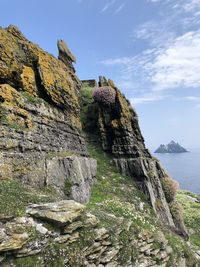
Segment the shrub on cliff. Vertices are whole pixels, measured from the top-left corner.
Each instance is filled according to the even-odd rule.
[[[111,87],[109,86],[103,86],[105,87],[100,87],[95,90],[93,94],[93,97],[96,102],[104,106],[109,107],[115,104],[116,91]]]
[[[162,183],[163,191],[164,191],[167,202],[170,203],[174,201],[176,195],[177,189],[178,191],[179,186],[178,182],[174,180],[169,177],[166,177],[162,179]]]
[[[98,124],[98,106],[93,99],[93,88],[88,86],[83,86],[81,90],[80,89],[81,102],[80,100],[81,108],[81,121],[83,130],[86,131],[93,133],[96,131],[97,131],[98,127],[97,122]]]

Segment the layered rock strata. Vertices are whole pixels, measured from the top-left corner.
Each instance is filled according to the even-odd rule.
[[[107,81],[104,77],[100,76],[99,83],[99,92],[96,93],[97,102],[99,107],[99,120],[98,118],[99,131],[101,136],[102,146],[105,151],[112,153],[113,159],[117,167],[123,175],[132,176],[138,185],[145,193],[148,197],[151,204],[154,210],[161,220],[171,226],[174,226],[174,224],[172,216],[162,188],[161,179],[168,176],[161,166],[158,160],[153,157],[145,146],[143,137],[140,130],[137,114],[129,102],[116,86],[112,80]],[[104,94],[103,90],[108,90]],[[116,93],[111,94],[112,90]],[[115,96],[113,101],[113,96]]]
[[[88,201],[89,197],[90,187],[94,181],[95,175],[96,162],[88,157],[84,139],[81,132],[80,111],[78,91],[81,83],[75,74],[73,70],[72,62],[74,61],[72,55],[70,60],[64,62],[67,52],[69,57],[70,53],[63,41],[59,43],[59,56],[60,60],[45,52],[38,46],[28,41],[18,29],[14,26],[10,26],[6,29],[0,28],[0,142],[0,179],[18,179],[31,186],[42,187],[48,185],[52,185],[64,195],[63,188],[68,188],[64,191],[68,192],[66,196],[74,198],[78,201]],[[76,180],[72,181],[72,174],[76,168],[77,172]]]

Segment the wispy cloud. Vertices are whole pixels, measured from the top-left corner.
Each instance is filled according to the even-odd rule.
[[[159,54],[154,58],[153,62],[143,67],[148,69],[151,82],[155,84],[157,90],[161,90],[174,88],[181,87],[200,87],[200,75],[199,77],[200,69],[200,31],[192,31],[194,32],[189,32],[177,38],[171,43],[169,47],[160,50]]]
[[[200,97],[192,96],[185,96],[184,99],[187,100],[194,102],[200,102]]]
[[[196,109],[200,109],[200,96],[185,96],[183,99],[190,102],[194,104],[193,108]]]
[[[135,97],[130,99],[131,103],[133,106],[136,105],[147,103],[151,103],[162,100],[168,97],[168,96],[163,95],[147,94],[148,95],[144,95],[141,97]]]
[[[106,59],[100,62],[105,66],[115,68],[119,76],[118,84],[127,90],[132,89],[136,94],[138,98],[134,98],[134,102],[138,104],[159,101],[165,98],[165,92],[169,90],[181,90],[196,88],[200,88],[200,32],[199,28],[200,24],[200,0],[180,0],[175,2],[174,0],[145,0],[150,3],[160,5],[165,5],[164,12],[157,16],[155,20],[148,21],[138,26],[132,36],[133,41],[143,40],[147,43],[148,49],[144,50],[137,55]]]
[[[112,0],[108,2],[107,2],[102,9],[101,12],[102,13],[109,9],[116,1],[117,0]]]
[[[119,58],[112,58],[104,60],[103,59],[100,63],[104,65],[110,66],[121,65],[129,65],[131,62],[132,58],[126,57],[123,57]]]
[[[140,54],[136,56],[130,57],[124,57],[104,60],[100,62],[107,66],[120,66],[121,79],[131,80],[136,79],[139,74],[141,81],[141,86],[143,86],[145,81],[150,84],[153,91],[158,90],[164,90],[175,89],[179,87],[186,88],[191,87],[195,88],[200,87],[200,30],[196,31],[189,32],[181,36],[176,38],[167,46],[162,48],[158,48],[150,49],[144,51]]]
[[[121,10],[125,7],[125,3],[123,3],[115,10],[115,14],[119,14],[117,13],[121,12]]]

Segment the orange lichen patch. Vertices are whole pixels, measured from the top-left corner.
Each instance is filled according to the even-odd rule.
[[[31,67],[23,66],[23,71],[21,75],[20,74],[23,89],[29,93],[34,96],[37,96],[37,90],[36,83],[35,74],[32,68]]]
[[[20,93],[14,88],[8,84],[4,84],[0,85],[0,96],[3,102],[3,104],[1,105],[9,107],[9,105],[17,105],[19,103],[20,99]]]
[[[0,97],[1,97],[3,104],[2,102],[1,106],[10,113],[7,114],[6,120],[9,125],[16,125],[20,127],[32,128],[32,121],[30,116],[28,112],[24,109],[23,108],[23,99],[18,91],[14,88],[7,84],[2,84],[4,85],[0,85]]]
[[[131,122],[131,114],[129,105],[126,99],[121,93],[118,89],[117,91],[117,95],[119,103],[121,107],[121,116],[120,120],[122,124],[122,125],[126,125],[126,127],[132,129]]]
[[[50,97],[53,102],[67,111],[68,118],[71,119],[71,123],[80,129],[81,125],[79,115],[80,109],[78,100],[78,96],[76,92],[74,84],[66,67],[62,63],[52,56],[39,50],[38,53],[38,67],[42,84],[44,87],[48,96]]]
[[[20,64],[18,59],[19,57],[24,59],[26,61],[26,57],[24,51],[20,51],[20,55],[19,53],[17,53],[20,49],[20,45],[16,37],[4,29],[0,29],[0,38],[1,42],[0,57],[0,77],[3,79],[8,80],[11,82],[16,78],[17,74],[21,72],[22,65]]]
[[[39,51],[39,62],[38,60],[39,69],[43,85],[54,102],[58,104],[63,104],[63,105],[67,104],[67,106],[73,105],[76,108],[78,108],[78,98],[75,91],[73,82],[67,70],[57,59],[50,55],[46,53]]]
[[[8,93],[1,88],[1,95],[4,100],[3,105],[12,113],[22,117],[26,122],[27,127],[30,127],[30,121],[27,121],[28,116],[24,110],[25,100],[22,93],[20,98],[19,93],[13,88],[22,88],[22,90],[34,97],[43,98],[47,103],[49,102],[62,110],[64,114],[66,114],[70,124],[75,127],[80,129],[80,109],[77,89],[80,82],[74,73],[71,73],[65,65],[65,64],[53,56],[44,51],[38,46],[28,41],[16,27],[12,26],[5,29],[0,28],[0,38],[1,42],[0,57],[0,77],[5,83],[11,85],[13,89],[8,88]],[[37,87],[36,84],[36,78],[37,80]]]

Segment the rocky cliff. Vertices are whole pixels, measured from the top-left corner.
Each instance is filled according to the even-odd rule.
[[[130,267],[169,266],[190,267],[197,266],[198,255],[193,253],[193,244],[186,243],[181,236],[188,237],[186,231],[179,206],[175,199],[174,183],[168,176],[159,163],[147,150],[139,127],[137,115],[126,98],[115,85],[113,81],[100,77],[99,84],[94,80],[80,81],[76,75],[73,64],[77,61],[63,40],[58,41],[58,59],[27,40],[14,25],[7,28],[0,28],[0,228],[0,266],[29,267],[62,267],[66,266],[107,267],[121,266]]]
[[[135,181],[141,189],[147,195],[154,210],[160,219],[171,226],[175,226],[173,220],[162,186],[162,179],[169,177],[161,166],[158,160],[153,157],[145,146],[143,137],[141,133],[136,112],[131,106],[129,102],[116,86],[115,86],[113,81],[109,80],[107,81],[104,77],[100,77],[98,85],[100,87],[94,87],[94,84],[84,82],[88,88],[93,86],[94,94],[94,99],[98,105],[98,125],[100,136],[101,136],[102,146],[105,151],[110,152],[117,167],[123,175],[132,176]]]
[[[70,52],[63,42],[58,42],[59,54],[60,61],[40,48],[27,40],[16,27],[12,26],[5,29],[0,28],[0,126],[1,130],[0,135],[0,179],[17,179],[29,185],[41,188],[45,186],[52,186],[64,196],[70,198],[83,202],[89,201],[90,188],[94,181],[95,177],[96,162],[88,157],[84,139],[81,130],[79,100],[78,91],[80,87],[80,82],[73,70],[72,62],[74,58],[68,56]]]

